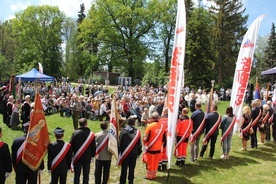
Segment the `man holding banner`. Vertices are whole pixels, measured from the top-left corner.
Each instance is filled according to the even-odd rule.
[[[29,122],[23,124],[25,134],[22,136],[14,139],[12,146],[12,157],[13,167],[16,174],[15,180],[16,182],[16,184],[26,184],[28,180],[28,184],[37,184],[38,169],[34,171],[24,163],[22,161],[23,150],[24,146],[26,143],[27,142],[26,139],[29,127]],[[43,170],[44,168],[44,164],[43,161],[39,169]]]

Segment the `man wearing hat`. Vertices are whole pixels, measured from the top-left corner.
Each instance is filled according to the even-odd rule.
[[[12,171],[12,164],[11,160],[10,153],[8,145],[4,142],[0,141],[0,183],[3,184],[5,183],[5,179],[9,176]],[[0,140],[2,137],[2,130],[0,126]]]
[[[22,162],[22,157],[23,149],[25,142],[29,126],[29,122],[28,122],[24,124],[23,125],[25,134],[22,136],[14,139],[13,143],[12,144],[12,161],[15,173],[16,173],[16,177],[15,178],[16,184],[27,184],[25,183],[32,184],[37,184],[37,180],[38,170],[34,171],[30,169],[27,165]],[[39,170],[43,170],[44,168],[44,163],[42,160]]]
[[[80,120],[79,118],[79,124],[80,128],[74,131],[74,132],[71,138],[70,142],[72,146],[73,154],[74,155],[72,161],[73,168],[74,172],[74,184],[79,184],[80,182],[80,178],[81,170],[83,170],[83,184],[88,184],[89,180],[90,163],[92,162],[95,156],[96,149],[95,134],[88,128],[87,121],[85,118],[81,118]]]
[[[59,127],[57,127],[54,131],[55,136],[56,138],[56,142],[50,143],[48,146],[48,172],[51,173],[51,184],[57,184],[59,180],[61,184],[66,184],[67,173],[70,168],[71,163],[72,151],[71,144],[63,141],[64,132],[65,130]]]

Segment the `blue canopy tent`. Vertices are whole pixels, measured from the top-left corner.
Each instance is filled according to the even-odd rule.
[[[262,70],[261,75],[265,75],[276,74],[276,67],[270,69],[269,70],[263,71]]]
[[[44,74],[39,72],[39,71],[34,68],[33,69],[26,73],[19,75],[16,76],[16,80],[19,80],[17,79],[21,78],[21,81],[37,81],[35,80],[43,81],[47,81],[51,82],[55,81],[55,78]]]

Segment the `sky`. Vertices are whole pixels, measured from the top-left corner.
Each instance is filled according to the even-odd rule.
[[[6,20],[14,18],[16,12],[26,9],[29,5],[43,5],[47,4],[48,5],[58,6],[60,10],[64,12],[67,16],[72,17],[76,17],[80,8],[80,3],[84,3],[86,10],[88,10],[93,0],[0,0],[0,20]],[[264,36],[269,35],[271,30],[272,22],[276,23],[276,0],[242,0],[246,9],[245,13],[249,15],[249,20],[248,18],[247,26],[249,27],[250,25],[259,15],[266,14],[266,17],[262,20],[259,32],[259,35]],[[208,0],[202,0],[202,2],[206,7],[209,2]],[[199,0],[194,0],[196,4]]]

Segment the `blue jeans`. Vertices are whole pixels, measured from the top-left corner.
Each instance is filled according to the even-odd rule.
[[[228,133],[230,134],[224,139],[222,147],[223,149],[223,153],[224,155],[228,155],[230,151],[231,147],[232,133]]]

